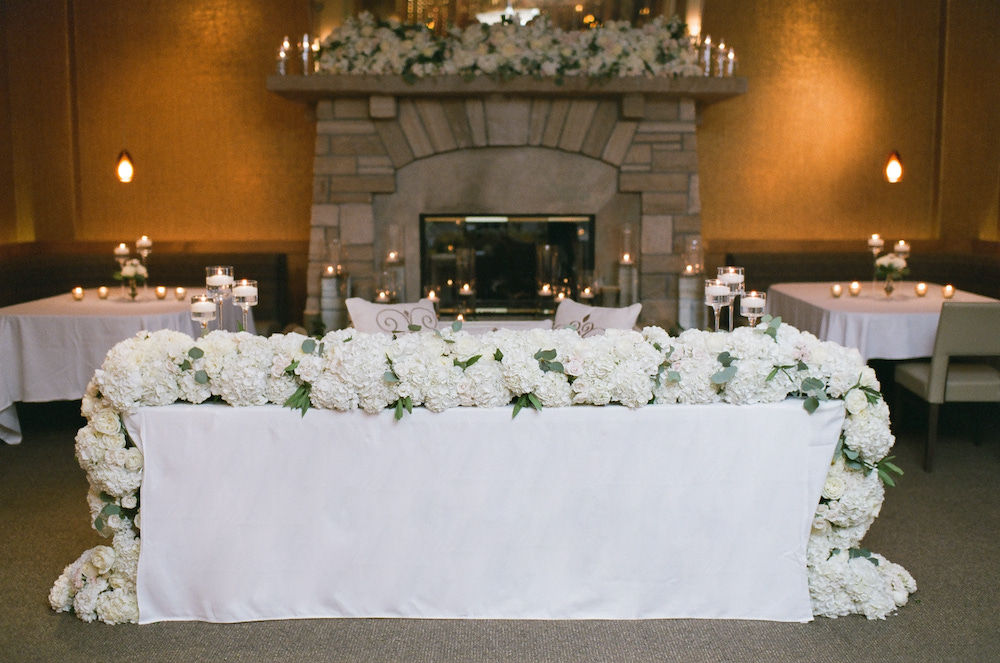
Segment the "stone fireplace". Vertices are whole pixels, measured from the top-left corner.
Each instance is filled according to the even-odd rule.
[[[319,314],[321,274],[332,240],[339,240],[341,264],[351,277],[353,295],[372,299],[389,250],[389,236],[399,235],[405,296],[411,302],[420,297],[419,220],[421,214],[490,215],[593,215],[595,219],[595,273],[605,285],[617,286],[622,227],[628,224],[635,236],[643,324],[670,326],[677,320],[677,278],[684,268],[680,253],[688,237],[700,233],[696,132],[700,106],[744,93],[747,80],[738,78],[616,79],[601,83],[569,78],[561,85],[546,80],[520,79],[505,82],[441,77],[408,84],[396,76],[270,76],[267,88],[286,97],[315,104],[316,138],[308,294],[306,320]]]

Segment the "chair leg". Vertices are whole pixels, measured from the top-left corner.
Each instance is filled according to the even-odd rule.
[[[929,403],[929,409],[927,427],[928,425],[925,451],[924,468],[927,473],[932,472],[933,462],[933,449],[936,442],[939,416],[939,404]]]

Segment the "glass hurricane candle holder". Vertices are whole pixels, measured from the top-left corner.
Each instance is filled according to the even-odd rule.
[[[98,295],[99,299],[103,300],[107,300],[109,296],[109,289],[105,286],[100,286],[98,289]]]
[[[831,294],[834,298],[838,298],[842,295],[843,291],[843,287],[838,283],[831,286]]]
[[[955,288],[949,284],[942,287],[942,296],[946,299],[951,299],[955,293]]]
[[[724,283],[730,288],[729,315],[729,331],[733,331],[734,314],[733,312],[735,297],[744,295],[745,289],[744,268],[733,266],[718,267],[718,279]]]
[[[246,331],[249,326],[248,321],[249,311],[250,307],[256,306],[258,302],[258,288],[256,280],[241,279],[235,282],[232,288],[232,292],[233,304],[242,309],[242,326],[240,331]]]
[[[859,295],[861,291],[861,287],[860,282],[854,281],[849,285],[849,291],[850,295],[855,297]]]
[[[230,296],[233,283],[233,266],[210,266],[206,268],[206,283],[207,293],[216,303],[218,310],[217,316],[219,328],[221,330],[222,318],[222,303],[224,299]]]
[[[195,295],[191,297],[191,316],[194,321],[200,323],[201,327],[201,335],[204,336],[207,332],[208,324],[217,318],[217,305],[215,299],[207,295]]]
[[[922,282],[916,284],[914,288],[915,294],[919,297],[924,297],[927,293],[927,284]]]
[[[85,293],[84,289],[81,287],[75,287],[71,292],[73,299],[77,301],[81,301],[84,299]]]
[[[764,314],[766,303],[766,293],[761,291],[749,291],[740,297],[740,311],[742,316],[747,318],[751,327],[756,327],[758,321]]]
[[[715,318],[715,331],[718,332],[720,324],[720,312],[722,307],[731,305],[731,301],[730,288],[728,284],[718,279],[705,279],[705,304],[713,309]]]

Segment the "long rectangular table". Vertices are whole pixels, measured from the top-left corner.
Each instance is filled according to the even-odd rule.
[[[688,617],[807,621],[812,618],[806,573],[806,546],[812,519],[844,418],[842,401],[827,402],[810,416],[797,399],[769,405],[660,405],[631,410],[618,406],[526,410],[458,408],[435,414],[419,407],[396,422],[390,409],[379,414],[311,410],[304,415],[284,408],[181,404],[141,409],[124,421],[144,455],[140,554],[137,588],[141,623],[175,620],[235,621],[322,617],[503,618],[556,619],[595,618],[630,619]]]
[[[185,299],[178,302],[171,291],[167,299],[157,300],[151,292],[138,302],[124,301],[116,288],[107,300],[100,300],[95,289],[87,289],[83,301],[75,301],[70,293],[0,308],[0,440],[13,444],[21,441],[20,427],[14,402],[40,402],[81,399],[95,371],[101,367],[108,352],[115,344],[143,330],[153,331],[169,329],[195,335],[200,334],[200,325],[190,320],[190,295],[204,293],[204,289],[189,289]],[[237,309],[228,300],[223,308],[223,328],[236,331]],[[249,332],[255,330],[251,319]]]
[[[858,296],[850,296],[844,283],[844,292],[839,298],[831,295],[831,282],[776,283],[768,289],[767,298],[768,313],[801,330],[811,332],[822,340],[835,342],[843,346],[857,348],[865,359],[903,360],[931,356],[943,299],[940,285],[927,283],[927,294],[921,298],[915,295],[914,282],[899,282],[891,297],[885,297],[881,283],[873,294],[871,282],[864,283]],[[965,302],[987,302],[993,299],[956,289],[952,301]]]

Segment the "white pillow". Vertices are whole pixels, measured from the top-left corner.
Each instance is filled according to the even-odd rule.
[[[437,320],[432,301],[423,298],[414,303],[384,304],[372,303],[360,298],[348,298],[345,302],[354,328],[361,332],[370,333],[397,333],[409,331],[409,325],[418,325],[425,329],[436,329]]]
[[[598,307],[581,304],[569,299],[563,299],[556,310],[553,326],[554,329],[569,327],[574,329],[583,337],[601,334],[607,329],[619,329],[630,330],[634,328],[641,309],[641,302],[622,308]]]

